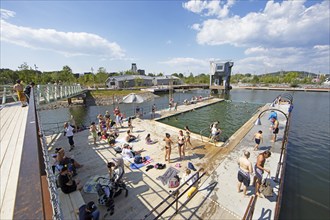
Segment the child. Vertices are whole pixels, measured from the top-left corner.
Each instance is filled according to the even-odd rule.
[[[146,139],[145,137],[146,144],[154,144],[158,142],[156,141],[151,140],[151,138],[150,134],[147,134]]]
[[[260,130],[256,133],[255,133],[253,138],[254,138],[256,144],[254,148],[254,150],[258,150],[259,149],[259,145],[262,140],[263,142],[263,138],[262,133],[264,133]]]
[[[92,135],[94,142],[94,144],[96,144],[97,132],[97,128],[95,122],[92,122],[90,126],[90,131]]]

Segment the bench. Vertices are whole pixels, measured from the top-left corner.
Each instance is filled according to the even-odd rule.
[[[78,212],[80,207],[85,204],[85,202],[81,194],[78,190],[68,194],[63,193],[59,187],[58,192],[59,198],[63,219],[79,219],[79,215]]]

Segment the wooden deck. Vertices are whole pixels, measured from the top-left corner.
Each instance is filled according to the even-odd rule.
[[[1,201],[0,206],[0,219],[13,219],[13,215],[16,195],[21,158],[25,133],[26,123],[27,119],[28,107],[22,108],[19,102],[9,104],[1,107],[0,114],[0,142],[1,176],[0,185],[1,189],[0,194]]]

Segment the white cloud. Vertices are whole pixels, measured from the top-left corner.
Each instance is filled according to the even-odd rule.
[[[203,59],[199,59],[188,57],[176,57],[178,58],[173,58],[166,61],[162,61],[158,63],[164,64],[170,67],[175,72],[180,72],[185,73],[192,72],[198,74],[204,72],[204,73],[209,71],[209,60]]]
[[[66,56],[76,56],[81,55],[86,56],[95,55],[114,59],[122,59],[126,56],[124,50],[115,42],[110,42],[106,39],[94,34],[83,32],[63,32],[52,29],[35,29],[27,27],[17,26],[8,22],[1,18],[1,41],[7,42],[28,48],[46,50],[52,51],[63,54]],[[16,13],[1,9],[1,16],[6,13],[6,18],[14,16],[14,14]]]
[[[208,19],[199,25],[193,24],[194,29],[198,31],[197,36],[197,43],[202,44],[215,45],[230,44],[236,46],[265,46],[267,47],[276,45],[284,47],[291,46],[309,46],[317,44],[324,44],[329,43],[329,1],[325,1],[321,3],[317,3],[307,8],[304,5],[304,1],[285,1],[281,3],[276,3],[273,1],[268,1],[263,11],[257,12],[251,12],[244,17],[234,16],[221,19]]]
[[[227,2],[218,0],[205,1],[199,0],[191,0],[189,1],[182,4],[182,5],[185,9],[194,13],[199,14],[206,16],[215,16],[219,18],[222,18],[227,16],[229,12],[230,7],[235,3],[235,0],[227,0]]]
[[[238,60],[234,61],[234,72],[247,73],[247,72],[252,73],[261,74],[267,72],[272,72],[282,70],[304,70],[314,72],[323,72],[328,73],[330,61],[329,60],[330,54],[329,45],[320,45],[312,48],[297,48],[293,47],[281,48],[252,48],[248,49],[251,56]]]
[[[10,17],[14,17],[16,13],[12,11],[4,9],[0,9],[1,19],[9,19]]]

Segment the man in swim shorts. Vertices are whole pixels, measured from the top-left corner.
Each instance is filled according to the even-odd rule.
[[[273,134],[271,142],[276,142],[277,135],[279,131],[279,123],[277,119],[273,118],[271,120],[273,124],[272,128]]]
[[[259,192],[259,189],[262,181],[263,173],[264,171],[268,173],[270,173],[270,171],[269,169],[265,169],[264,166],[266,159],[270,157],[271,156],[271,152],[268,150],[261,153],[259,154],[257,158],[257,162],[255,165],[255,174],[254,178],[255,188],[255,192],[256,196],[262,197],[261,196]]]
[[[263,138],[262,133],[263,133],[260,129],[256,134],[255,132],[254,139],[256,144],[254,148],[254,150],[258,150],[259,149],[259,145],[262,140],[263,142]]]
[[[244,157],[240,157],[238,161],[239,169],[237,179],[238,177],[238,192],[241,192],[241,189],[242,181],[244,185],[243,190],[243,195],[246,196],[246,192],[247,188],[250,184],[250,176],[253,172],[252,165],[252,163],[248,160],[251,154],[247,151],[244,152]]]

